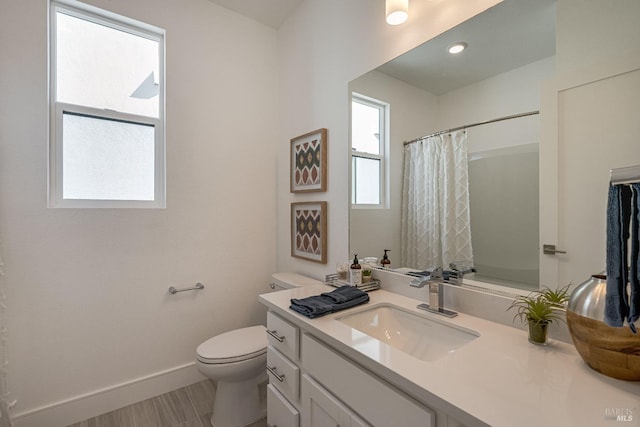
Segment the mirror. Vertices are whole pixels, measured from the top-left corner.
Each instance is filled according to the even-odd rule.
[[[388,106],[384,129],[374,132],[382,142],[385,159],[378,181],[382,189],[380,204],[353,204],[350,213],[350,253],[358,252],[360,257],[374,256],[380,259],[384,249],[390,249],[391,267],[400,272],[429,269],[430,265],[411,265],[408,245],[402,241],[403,160],[405,153],[404,142],[444,130],[466,126],[469,187],[468,191],[473,262],[477,271],[472,279],[525,289],[539,288],[538,265],[538,162],[539,116],[535,114],[489,123],[483,122],[527,112],[538,112],[540,105],[540,84],[554,75],[555,67],[555,1],[506,0],[501,3],[418,47],[350,82],[350,92]],[[457,42],[465,42],[468,48],[456,55],[449,55],[447,48]],[[356,187],[352,181],[352,194]]]

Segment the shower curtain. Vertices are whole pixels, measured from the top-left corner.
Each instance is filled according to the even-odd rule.
[[[451,262],[462,261],[473,262],[470,223],[466,137],[466,130],[431,137],[405,146],[404,156],[402,213],[401,228],[402,237],[401,258],[404,265],[422,269],[440,266],[446,269]]]

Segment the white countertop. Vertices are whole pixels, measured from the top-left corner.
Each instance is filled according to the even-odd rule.
[[[324,285],[315,285],[260,295],[260,301],[271,309],[332,346],[337,350],[418,399],[435,403],[434,407],[447,413],[467,425],[487,425],[498,427],[531,426],[575,426],[586,427],[626,425],[640,427],[640,382],[621,381],[601,375],[587,366],[572,345],[553,340],[545,347],[530,344],[524,331],[460,313],[457,317],[450,319],[424,312],[415,308],[420,301],[382,290],[371,292],[367,308],[380,303],[391,304],[440,321],[478,332],[480,336],[447,356],[432,362],[422,361],[373,338],[370,343],[363,343],[361,333],[354,334],[352,328],[336,320],[349,312],[362,310],[365,306],[360,306],[311,320],[289,309],[290,298],[303,298],[335,289]],[[615,411],[632,416],[632,421],[622,422],[610,418]]]

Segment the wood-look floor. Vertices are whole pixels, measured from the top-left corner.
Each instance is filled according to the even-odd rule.
[[[215,393],[215,385],[211,380],[207,380],[131,405],[72,425],[67,427],[211,427],[210,421]],[[266,427],[266,420],[260,420],[249,427]]]

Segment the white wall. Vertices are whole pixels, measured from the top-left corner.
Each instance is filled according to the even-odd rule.
[[[411,2],[409,20],[401,26],[393,27],[386,24],[384,18],[384,0],[306,0],[278,31],[281,64],[282,110],[281,139],[278,147],[277,198],[278,220],[278,269],[301,272],[319,278],[334,271],[336,263],[349,258],[349,167],[348,134],[349,82],[358,76],[382,64],[499,2],[498,0],[486,0],[470,2],[463,0],[449,0],[445,2]],[[289,194],[289,139],[319,127],[327,127],[329,132],[328,192],[295,195]],[[289,206],[293,201],[328,200],[328,264],[322,265],[290,257]]]
[[[473,123],[504,116],[539,109],[540,103],[541,83],[554,75],[556,57],[548,57],[492,77],[479,82],[442,95],[439,100],[441,105],[440,125],[444,128],[454,127],[466,123]],[[476,149],[478,150],[496,148],[496,146],[489,146]],[[485,129],[488,127],[484,126],[479,129]]]
[[[46,0],[3,1],[0,21],[0,232],[8,291],[8,332],[9,384],[18,426],[63,425],[127,403],[163,392],[199,378],[192,365],[196,345],[211,336],[233,328],[264,322],[264,310],[257,301],[276,265],[275,145],[278,135],[277,32],[205,0],[162,1],[152,0],[90,0],[91,4],[166,29],[167,99],[167,210],[47,209],[47,4]],[[73,400],[103,389],[114,387],[133,381],[133,385],[87,400],[86,406]],[[191,287],[199,280],[206,290],[169,296],[168,286]],[[161,375],[156,380],[137,383],[137,379]]]

